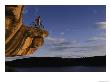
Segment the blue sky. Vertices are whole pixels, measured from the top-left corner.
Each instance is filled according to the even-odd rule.
[[[106,6],[102,5],[62,5],[63,6],[57,5],[26,5],[24,6],[23,19],[23,23],[28,26],[28,25],[34,21],[35,17],[40,15],[41,17],[42,23],[45,27],[45,29],[49,32],[49,36],[45,39],[45,43],[44,44],[39,50],[35,52],[32,56],[43,57],[41,56],[48,57],[79,57],[98,56],[105,55],[106,51],[105,46],[106,48],[106,37],[105,33],[106,25],[105,26],[106,20]]]

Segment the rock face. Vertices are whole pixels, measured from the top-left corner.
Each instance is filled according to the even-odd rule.
[[[44,41],[44,38],[48,36],[48,32],[44,29],[40,28],[30,27],[27,28],[22,22],[22,16],[23,6],[21,5],[6,5],[5,10],[5,55],[6,57],[19,56],[32,54],[36,50],[43,45]]]

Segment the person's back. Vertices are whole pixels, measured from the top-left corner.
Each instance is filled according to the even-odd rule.
[[[39,16],[37,17],[36,17],[35,21],[38,26],[42,25],[41,24],[40,16]]]

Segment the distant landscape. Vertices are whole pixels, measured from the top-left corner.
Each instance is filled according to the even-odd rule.
[[[11,71],[9,70],[13,71],[10,69],[16,68],[14,69],[19,68],[21,69],[24,68],[22,69],[27,68],[35,68],[39,67],[43,68],[48,67],[50,69],[51,67],[55,67],[56,68],[57,66],[57,69],[63,67],[81,66],[92,67],[98,67],[96,68],[104,67],[105,70],[106,68],[106,56],[96,56],[94,57],[77,58],[68,58],[54,57],[33,57],[21,59],[19,59],[12,61],[7,61],[5,62],[6,66],[6,70],[4,71]],[[70,70],[65,70],[68,71]]]
[[[5,65],[5,71],[8,72],[106,72],[106,5],[6,5],[5,8],[5,58],[6,56]]]

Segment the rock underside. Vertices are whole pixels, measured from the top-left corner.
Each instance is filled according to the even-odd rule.
[[[5,10],[5,56],[7,57],[20,56],[33,54],[33,52],[35,52],[38,48],[42,46],[44,42],[44,38],[48,36],[48,32],[44,29],[40,28],[30,27],[27,28],[23,23],[22,21],[23,7],[22,5],[6,5]]]

